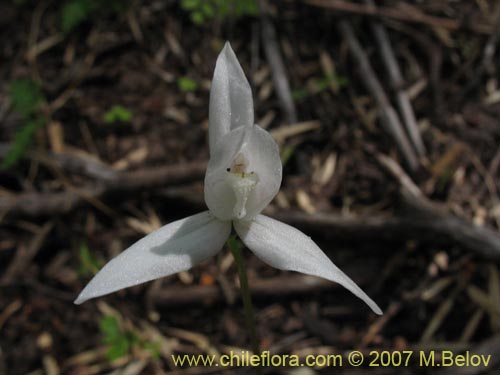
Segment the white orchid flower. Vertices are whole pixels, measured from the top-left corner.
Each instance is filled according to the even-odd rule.
[[[210,157],[205,178],[205,200],[209,210],[166,225],[143,238],[106,264],[93,278],[76,299],[76,304],[132,286],[189,269],[219,252],[230,235],[232,225],[244,244],[261,260],[278,269],[295,271],[324,278],[339,283],[365,302],[376,314],[382,314],[381,309],[346,275],[337,267],[310,238],[295,228],[260,214],[278,192],[282,177],[282,166],[277,144],[269,133],[254,123],[254,114],[251,88],[230,45],[226,43],[217,60],[210,96],[209,121],[209,139]]]

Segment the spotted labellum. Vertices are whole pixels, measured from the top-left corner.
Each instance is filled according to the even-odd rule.
[[[336,266],[310,238],[298,230],[277,220],[260,214],[278,192],[282,178],[282,166],[277,144],[269,133],[254,123],[254,114],[251,88],[230,45],[226,43],[217,60],[210,95],[209,120],[209,138],[210,158],[206,172],[204,194],[208,210],[192,216],[167,224],[138,241],[108,263],[97,273],[76,299],[76,304],[132,286],[187,270],[213,256],[222,249],[231,232],[232,225],[244,244],[260,259],[271,266],[283,270],[295,271],[324,278],[339,283],[365,302],[377,315],[382,313],[379,307],[346,275]]]

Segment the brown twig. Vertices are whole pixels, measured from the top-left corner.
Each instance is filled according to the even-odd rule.
[[[456,20],[433,16],[420,12],[404,12],[393,7],[381,6],[376,8],[362,4],[340,0],[302,0],[307,4],[340,12],[370,17],[391,19],[402,22],[407,22],[421,24],[433,27],[437,27],[452,31],[456,31],[460,29],[467,29],[475,33],[482,34],[490,34],[492,27],[487,23],[472,23],[466,24]]]
[[[372,22],[371,26],[375,36],[376,41],[380,49],[381,55],[390,79],[393,90],[396,92],[396,101],[409,138],[413,145],[416,152],[419,157],[425,157],[426,151],[418,127],[415,115],[408,95],[405,89],[404,80],[388,35],[384,26],[378,22]],[[375,7],[374,0],[365,0],[366,4]]]
[[[339,214],[325,213],[308,214],[303,212],[291,210],[281,211],[265,210],[264,213],[286,223],[304,229],[307,233],[320,235],[351,242],[361,242],[386,240],[391,241],[405,241],[409,239],[415,239],[440,244],[456,246],[479,254],[492,259],[500,259],[500,235],[496,232],[485,227],[476,226],[471,223],[452,215],[445,209],[428,200],[399,165],[392,158],[379,154],[373,155],[389,174],[395,178],[401,186],[401,211],[394,214],[382,214],[370,216],[351,216],[347,217]],[[162,192],[169,199],[177,200],[182,199],[189,205],[198,210],[204,207],[203,199],[190,188],[178,188],[172,187]]]
[[[272,215],[273,217],[303,229],[309,233],[326,234],[338,240],[358,241],[379,240],[385,239],[389,241],[415,239],[442,244],[458,246],[492,259],[500,259],[500,236],[491,229],[475,226],[449,214],[443,215],[435,211],[430,211],[408,197],[405,202],[407,207],[414,207],[402,215],[391,216],[345,217],[341,215],[325,214],[318,213],[313,215],[300,212],[289,211]]]
[[[118,171],[100,161],[96,158],[79,153],[69,152],[59,153],[32,151],[28,151],[22,156],[28,158],[33,159],[49,167],[55,167],[60,168],[67,172],[71,173],[80,174],[93,179],[100,180],[109,180],[114,178],[118,175]],[[7,154],[10,148],[9,143],[0,143],[0,159],[4,158]]]
[[[280,51],[280,47],[277,38],[274,26],[268,15],[266,5],[264,1],[259,1],[260,11],[260,16],[262,27],[262,37],[264,49],[268,62],[271,68],[272,75],[277,95],[288,124],[292,124],[297,123],[298,120],[297,113],[291,93],[290,87],[282,57]]]
[[[394,177],[399,182],[402,202],[405,209],[404,215],[409,218],[414,218],[416,224],[419,220],[423,223],[428,222],[427,229],[428,233],[421,233],[422,238],[428,234],[436,236],[436,240],[442,239],[443,237],[455,244],[465,248],[495,259],[500,259],[500,236],[494,231],[485,227],[478,226],[452,215],[446,208],[439,205],[426,198],[396,161],[384,155],[377,154],[376,158],[386,171]]]
[[[149,168],[136,171],[128,171],[114,173],[107,179],[98,180],[95,184],[62,192],[46,193],[42,192],[32,193],[24,193],[0,198],[0,211],[15,216],[33,217],[67,213],[73,210],[86,201],[96,200],[118,192],[131,192],[191,182],[202,178],[205,172],[206,164],[202,162],[192,162],[175,165]]]
[[[406,163],[411,171],[415,171],[418,167],[418,159],[406,135],[396,112],[392,106],[370,63],[368,58],[357,39],[351,26],[348,21],[340,21],[339,26],[343,36],[347,42],[351,52],[357,63],[365,85],[376,101],[381,113],[381,122],[387,132],[391,135],[404,158]]]
[[[14,258],[9,265],[3,276],[1,280],[2,283],[6,283],[10,281],[16,277],[20,272],[24,270],[28,264],[36,255],[42,246],[47,236],[51,230],[53,226],[53,222],[47,222],[38,231],[35,235],[27,248],[22,247],[18,249]]]
[[[250,290],[253,298],[261,298],[312,293],[327,289],[330,290],[342,289],[339,285],[323,279],[311,276],[294,274],[274,277],[268,279],[252,280],[250,284]],[[205,286],[203,285],[195,285],[193,286],[172,286],[168,288],[160,289],[154,291],[149,294],[151,298],[158,306],[196,304],[207,302],[216,303],[224,300],[224,296],[221,288],[216,285]],[[359,277],[355,280],[359,283]]]

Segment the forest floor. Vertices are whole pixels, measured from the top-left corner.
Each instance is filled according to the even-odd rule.
[[[271,132],[281,148],[284,173],[281,191],[264,213],[302,229],[383,308],[385,314],[379,317],[341,286],[317,278],[273,269],[244,250],[254,302],[260,350],[273,354],[314,355],[341,354],[342,365],[262,369],[268,374],[389,374],[436,373],[471,374],[500,372],[500,197],[500,102],[499,71],[500,5],[493,1],[379,1],[377,9],[367,1],[292,0],[257,9],[253,0],[240,1],[237,9],[216,8],[225,1],[166,1],[14,0],[0,2],[0,297],[0,374],[255,374],[256,368],[174,365],[172,354],[218,355],[251,348],[239,294],[237,269],[226,247],[217,256],[188,271],[74,306],[73,300],[101,266],[138,239],[165,224],[204,210],[203,177],[208,156],[207,136],[209,91],[216,59],[226,40],[230,41],[253,89],[256,122]],[[492,356],[487,367],[467,366],[444,370],[420,363],[419,355],[433,352],[440,364],[443,350]],[[385,366],[383,351],[412,351],[405,366]],[[366,357],[360,368],[348,365],[348,354],[359,349]]]

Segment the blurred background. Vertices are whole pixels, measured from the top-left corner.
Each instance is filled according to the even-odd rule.
[[[265,213],[302,229],[383,308],[385,314],[379,318],[345,289],[320,279],[273,269],[245,250],[261,349],[277,354],[346,354],[354,348],[367,354],[373,350],[448,350],[492,354],[489,368],[465,367],[449,370],[454,374],[498,373],[500,358],[500,235],[499,167],[500,113],[499,63],[500,9],[498,1],[478,0],[363,1],[315,0],[272,2],[249,0],[114,1],[80,0],[2,0],[0,8],[0,374],[254,374],[256,369],[174,366],[171,354],[220,354],[250,348],[239,293],[236,267],[227,249],[195,269],[75,306],[72,301],[102,265],[141,237],[167,223],[204,209],[203,178],[208,155],[207,136],[209,89],[217,55],[227,39],[232,44],[253,89],[257,123],[270,131],[279,144],[284,167],[282,189]],[[420,367],[415,355],[406,368],[332,367],[266,370],[269,374],[391,373],[433,373],[440,369]]]

